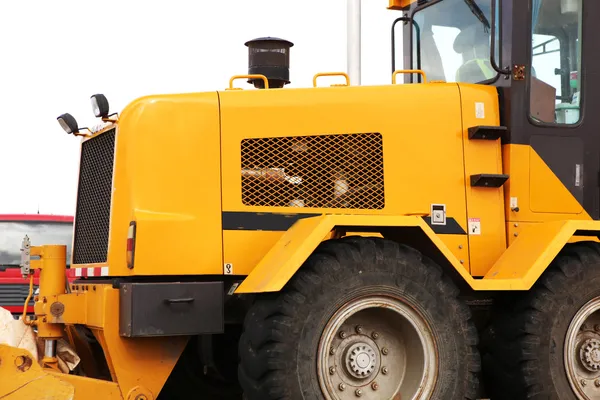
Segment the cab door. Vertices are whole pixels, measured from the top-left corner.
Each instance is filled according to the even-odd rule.
[[[510,134],[505,151],[510,154],[511,169],[516,180],[511,183],[525,189],[518,192],[511,190],[511,200],[519,206],[510,214],[511,223],[570,218],[599,218],[598,184],[600,140],[600,102],[593,89],[600,87],[600,59],[595,57],[597,36],[591,16],[600,14],[600,3],[592,0],[528,0],[528,8],[520,0],[513,3],[512,17],[512,38],[521,38],[512,42],[511,89],[508,94]]]

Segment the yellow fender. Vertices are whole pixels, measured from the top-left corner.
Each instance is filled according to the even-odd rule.
[[[323,215],[298,220],[280,239],[270,250],[236,290],[235,294],[273,292],[280,291],[323,240],[329,238],[333,229],[349,227],[360,232],[362,228],[377,228],[418,229],[422,230],[455,270],[473,290],[482,291],[505,290],[529,290],[560,251],[575,236],[584,236],[588,237],[600,235],[600,221],[572,220],[541,223],[523,230],[520,235],[502,255],[483,279],[474,279],[455,256],[420,216],[379,216],[357,215]]]

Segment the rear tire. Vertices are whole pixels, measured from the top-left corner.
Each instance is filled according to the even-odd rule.
[[[569,245],[561,253],[529,292],[506,294],[496,309],[489,335],[491,345],[489,353],[484,356],[484,371],[486,378],[486,387],[490,388],[492,400],[545,399],[569,400],[574,399],[600,399],[600,310],[600,245],[591,243]]]
[[[479,354],[477,350],[478,338],[468,307],[457,299],[458,290],[441,269],[414,249],[384,239],[351,237],[322,243],[281,292],[261,295],[248,313],[239,346],[240,362],[238,376],[246,398],[250,400],[293,399],[356,399],[358,395],[367,399],[409,398],[428,399],[474,399],[478,388]]]

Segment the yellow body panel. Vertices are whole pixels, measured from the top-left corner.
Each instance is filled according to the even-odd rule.
[[[503,188],[491,188],[471,187],[468,183],[465,187],[467,203],[467,217],[480,225],[473,225],[473,229],[469,228],[468,233],[471,272],[472,276],[483,276],[506,249],[505,219],[504,198]],[[499,126],[500,120],[497,88],[460,84],[462,105],[464,156],[465,179],[469,183],[471,175],[484,174],[503,174],[501,140],[469,140],[468,128],[479,126]]]
[[[119,400],[123,399],[116,383],[87,378],[74,375],[68,375],[44,369],[35,361],[30,353],[25,350],[0,344],[0,392],[0,398],[4,400],[22,400],[26,399],[47,400]],[[21,365],[24,359],[26,363],[18,369],[17,365]]]
[[[503,160],[505,172],[510,178],[505,185],[505,203],[507,220],[511,223],[559,221],[562,220],[590,220],[591,216],[587,213],[531,146],[514,144],[503,145]],[[519,212],[511,211],[511,199],[517,204]],[[533,206],[534,201],[537,206]]]
[[[145,97],[137,100],[126,107],[120,116],[117,133],[110,236],[107,265],[111,276],[196,274],[200,265],[204,274],[222,274],[222,259],[220,166],[219,109],[217,93],[193,93],[189,94]],[[137,231],[134,269],[128,270],[126,260],[126,241],[130,221],[137,221]],[[74,267],[86,267],[89,265],[74,265]]]
[[[449,218],[453,218],[465,231],[467,226],[465,201],[460,93],[456,84],[422,84],[415,85],[340,87],[260,91],[231,91],[220,93],[221,109],[223,211],[242,213],[336,213],[370,215],[429,215],[431,204],[442,203],[446,205]],[[240,171],[241,141],[248,138],[284,137],[367,132],[378,132],[382,134],[385,187],[385,206],[382,210],[350,209],[249,206],[242,204]],[[230,230],[224,232],[224,263],[234,264],[235,273],[245,274],[251,271],[268,250],[265,241],[272,242],[283,235],[285,230],[273,234],[255,230],[245,234],[237,229]],[[454,246],[456,235],[442,235],[441,240],[446,241],[458,257],[464,257],[462,250]],[[494,103],[485,87],[480,98],[492,110]],[[431,167],[440,165],[444,159],[444,168]],[[248,249],[253,249],[255,254],[248,255]],[[410,115],[422,118],[405,118]],[[434,111],[435,119],[429,116]],[[423,149],[416,152],[408,149]]]
[[[507,289],[529,290],[567,242],[571,240],[577,231],[590,231],[600,233],[600,221],[584,221],[570,220],[568,221],[555,221],[530,225],[521,232],[513,243],[495,264],[491,270],[487,273],[482,282],[497,280],[504,280],[515,281],[516,285]]]
[[[330,215],[377,216],[379,226],[396,226],[398,216],[414,216],[422,226],[428,224],[421,218],[430,214],[432,204],[445,204],[448,217],[460,231],[433,234],[432,239],[451,255],[451,263],[467,278],[485,276],[519,235],[518,225],[572,219],[591,219],[532,148],[524,145],[501,145],[500,141],[469,140],[469,127],[499,124],[499,104],[495,88],[479,85],[435,83],[413,85],[362,86],[259,90],[155,96],[139,99],[128,106],[119,118],[115,163],[108,265],[112,276],[141,275],[204,275],[229,273],[251,279],[238,290],[252,291],[254,277],[268,274],[271,267],[275,277],[282,268],[269,261],[278,250],[282,240],[315,219],[299,221],[290,232],[289,227],[248,226],[243,218],[271,214]],[[384,198],[382,207],[351,209],[243,204],[240,166],[243,140],[261,138],[282,138],[361,133],[377,133],[382,137]],[[476,188],[469,185],[471,174],[498,174],[503,172],[511,177],[503,188]],[[134,269],[128,269],[125,261],[128,223],[133,220],[137,223]],[[93,317],[103,313],[96,300],[86,305],[86,320],[96,327],[104,323]],[[308,254],[300,246],[292,259],[281,263],[297,268]],[[311,239],[306,248],[312,248],[330,232],[323,228]],[[480,222],[481,233],[470,232],[470,219]],[[511,211],[510,206],[513,197],[519,205],[519,212]],[[479,287],[478,280],[468,280],[472,287]]]

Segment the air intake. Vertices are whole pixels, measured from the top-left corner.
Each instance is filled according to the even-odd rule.
[[[245,45],[249,48],[248,59],[248,74],[258,74],[266,76],[269,82],[269,88],[281,88],[285,85],[290,83],[289,78],[289,73],[290,49],[294,44],[286,40],[272,37],[262,37],[246,42]],[[260,79],[250,79],[248,82],[253,84],[257,88],[264,89],[264,82]]]

